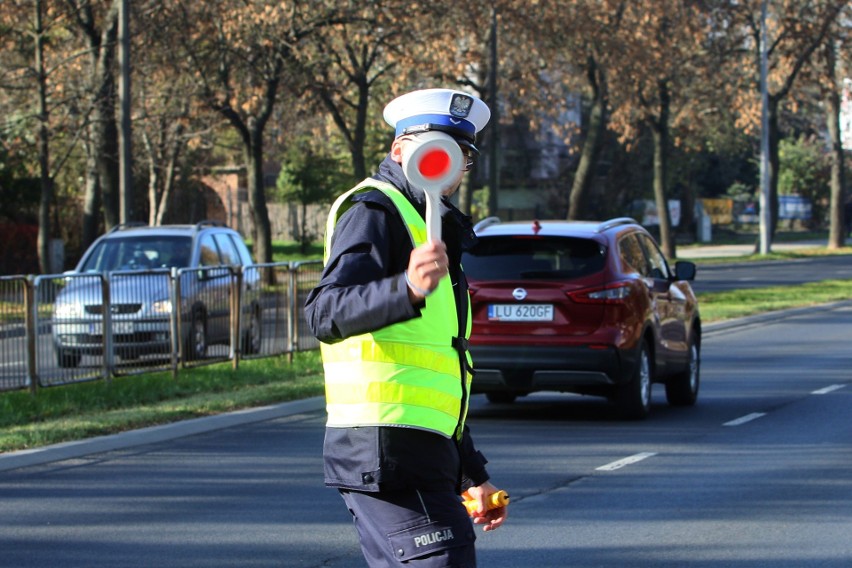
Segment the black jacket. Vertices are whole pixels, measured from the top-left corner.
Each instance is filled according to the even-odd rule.
[[[411,306],[404,277],[412,247],[408,233],[396,208],[382,192],[375,190],[356,195],[355,204],[341,216],[335,228],[328,259],[319,284],[309,295],[305,307],[307,322],[315,336],[323,342],[332,343],[420,316],[420,306]],[[475,449],[467,427],[460,443],[437,434],[411,428],[395,427],[360,427],[356,428],[327,428],[324,445],[325,483],[330,486],[365,491],[400,489],[455,490],[468,483],[478,485],[488,480],[484,457]],[[449,269],[458,308],[459,336],[463,336],[466,323],[468,299],[467,284],[460,266],[461,253],[476,240],[469,219],[445,200],[442,204],[442,237],[447,246],[450,263]],[[405,194],[421,215],[425,216],[425,195],[407,184],[399,164],[386,157],[375,178],[392,184]],[[465,358],[460,350],[460,366]]]

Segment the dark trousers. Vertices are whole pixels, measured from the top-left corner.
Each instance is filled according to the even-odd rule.
[[[372,568],[410,566],[420,568],[474,568],[476,564],[474,542],[476,537],[472,523],[458,496],[453,491],[385,491],[373,493],[339,490],[349,509],[358,533],[362,550],[368,565]]]

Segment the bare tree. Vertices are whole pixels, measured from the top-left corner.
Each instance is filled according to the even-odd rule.
[[[219,0],[203,2],[175,0],[173,4],[164,8],[164,21],[173,27],[172,37],[180,54],[175,61],[185,66],[185,72],[195,79],[198,96],[208,107],[222,116],[236,132],[241,142],[247,171],[248,199],[254,222],[253,239],[257,260],[269,263],[272,259],[271,229],[264,186],[264,132],[273,112],[282,83],[297,80],[296,67],[299,52],[306,38],[333,24],[347,21],[333,0],[307,3],[283,3],[271,0],[264,0],[248,3]]]
[[[305,52],[308,57],[302,59],[302,65],[309,79],[305,87],[328,113],[346,145],[350,155],[354,178],[359,181],[368,175],[366,159],[370,118],[376,118],[369,112],[375,88],[384,89],[394,80],[392,74],[397,66],[396,60],[406,41],[405,24],[400,25],[405,10],[410,9],[410,3],[397,0],[382,0],[365,4],[350,15],[351,21],[328,28],[323,34],[314,34],[307,39],[311,49]]]
[[[88,79],[87,94],[91,111],[89,115],[89,137],[86,146],[87,158],[82,247],[86,247],[96,238],[99,224],[99,209],[102,204],[104,222],[107,230],[120,223],[118,132],[116,120],[117,89],[115,79],[119,0],[109,0],[100,2],[84,0],[63,0],[74,32],[81,35],[87,53],[88,67],[86,71]]]
[[[849,53],[850,41],[850,21],[852,21],[852,6],[850,6],[846,17],[839,18],[821,49],[815,65],[824,102],[826,123],[829,137],[831,170],[830,188],[829,233],[827,248],[836,249],[845,246],[846,227],[850,220],[845,218],[844,205],[846,201],[844,155],[840,129],[841,107],[841,96],[845,74],[840,70],[852,69],[852,57]]]
[[[802,71],[815,53],[826,41],[840,13],[849,6],[848,0],[780,0],[769,3],[767,54],[768,66],[767,100],[769,155],[769,204],[772,214],[771,235],[776,231],[778,216],[778,203],[779,141],[781,137],[779,122],[780,107],[791,92]],[[722,20],[718,28],[731,30],[730,38],[741,50],[742,59],[728,68],[728,88],[733,90],[733,100],[739,114],[738,125],[752,131],[759,127],[760,89],[758,74],[760,55],[760,24],[761,0],[731,1],[722,2],[722,9],[717,13]]]
[[[0,84],[0,89],[8,93],[11,106],[4,113],[8,122],[22,131],[31,130],[37,133],[33,150],[41,190],[38,214],[38,258],[40,272],[45,273],[63,268],[50,265],[50,242],[57,230],[52,221],[52,210],[55,205],[55,178],[68,161],[80,132],[75,135],[68,119],[68,110],[73,107],[73,92],[64,85],[77,64],[78,56],[65,39],[64,29],[68,22],[55,0],[17,0],[9,4],[0,16],[0,24],[7,39],[0,63],[4,70]],[[65,143],[54,153],[57,136],[66,136]]]

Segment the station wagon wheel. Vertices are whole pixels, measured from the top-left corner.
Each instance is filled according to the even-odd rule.
[[[189,331],[185,343],[185,350],[186,356],[189,361],[201,359],[206,355],[207,343],[206,318],[201,310],[197,309],[192,312]]]
[[[639,420],[647,417],[650,411],[651,401],[652,374],[651,369],[651,357],[647,345],[644,340],[641,345],[636,367],[629,383],[620,387],[616,395],[616,401],[621,415],[627,419]]]
[[[667,401],[671,406],[690,406],[695,404],[700,386],[700,345],[694,336],[690,341],[688,351],[689,362],[686,369],[668,379],[665,385]]]
[[[74,368],[78,367],[81,361],[81,354],[73,351],[57,347],[56,348],[56,357],[57,363],[60,368]]]
[[[243,354],[256,354],[261,351],[262,337],[262,322],[259,307],[254,306],[251,311],[249,321],[248,328],[243,339]]]

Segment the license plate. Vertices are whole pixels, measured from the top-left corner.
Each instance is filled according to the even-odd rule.
[[[120,322],[112,322],[112,331],[113,335],[125,335],[134,333],[134,327],[133,322],[127,321]],[[89,324],[89,333],[92,335],[102,335],[102,331],[103,327],[101,322]]]
[[[490,304],[488,307],[488,319],[492,321],[553,321],[553,305],[549,304]]]

